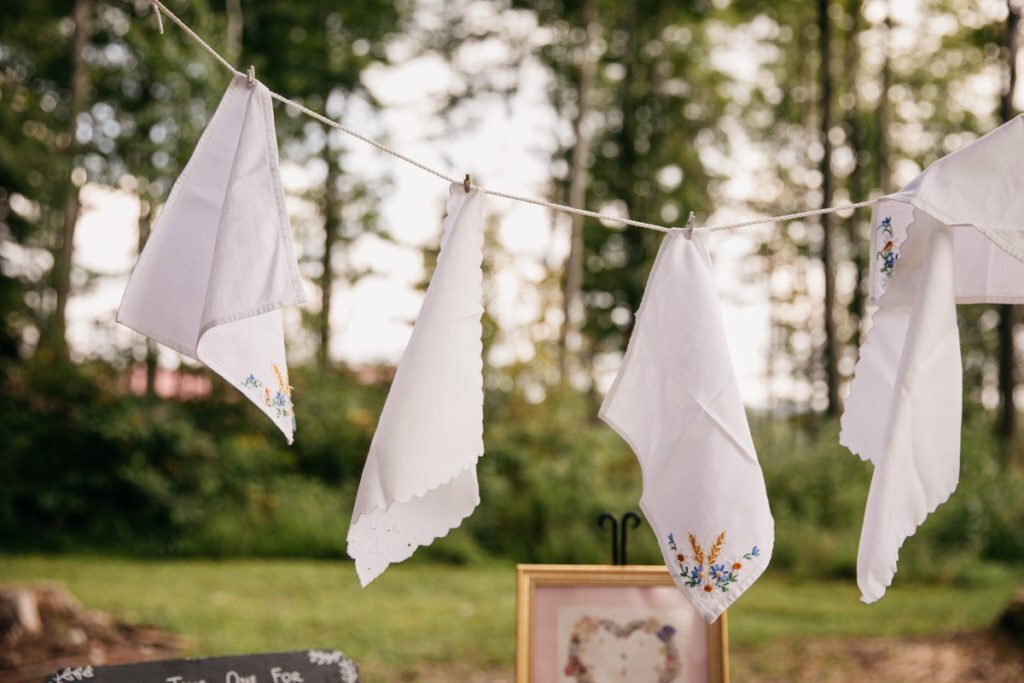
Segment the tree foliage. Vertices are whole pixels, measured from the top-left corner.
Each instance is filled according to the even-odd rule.
[[[330,293],[365,275],[350,258],[350,247],[365,234],[384,230],[377,214],[386,185],[353,175],[342,136],[281,107],[276,114],[283,161],[303,169],[310,183],[291,197],[305,275],[321,287],[321,311],[308,317],[321,362],[293,368],[300,433],[291,449],[243,398],[201,369],[183,365],[177,372],[209,380],[209,393],[160,401],[131,389],[131,368],[152,353],[142,342],[61,364],[41,341],[53,329],[60,278],[54,274],[69,200],[88,185],[121,190],[138,198],[140,246],[229,78],[205,51],[178,35],[157,36],[149,3],[90,0],[88,43],[80,52],[89,74],[84,108],[72,116],[73,28],[68,4],[42,0],[6,8],[0,34],[0,419],[9,437],[0,460],[0,536],[19,549],[110,548],[148,553],[342,555],[343,530],[392,368],[349,368],[330,358]],[[274,89],[339,119],[378,107],[366,74],[404,55],[441,59],[455,76],[436,109],[452,126],[473,124],[473,101],[508,99],[526,62],[538,59],[548,76],[548,99],[561,124],[551,162],[551,199],[567,201],[575,156],[586,166],[585,205],[605,212],[677,226],[729,202],[773,214],[822,204],[825,175],[832,175],[835,201],[863,199],[906,182],[928,164],[995,126],[999,107],[992,87],[1007,59],[1005,17],[958,0],[931,0],[920,7],[928,22],[912,27],[858,0],[823,4],[833,33],[827,57],[833,76],[830,174],[822,174],[820,31],[812,4],[649,0],[514,0],[486,16],[528,13],[538,30],[515,36],[481,19],[471,3],[168,0],[169,7]],[[588,219],[583,224],[582,318],[570,386],[557,382],[549,313],[559,310],[559,267],[541,277],[533,360],[486,367],[486,450],[479,469],[484,505],[461,529],[425,554],[461,562],[492,553],[527,561],[603,561],[607,556],[595,516],[634,507],[642,483],[636,462],[620,439],[594,420],[598,364],[624,350],[660,235]],[[821,225],[798,221],[756,235],[744,272],[766,288],[772,327],[766,381],[774,398],[755,430],[780,531],[775,565],[800,573],[849,576],[867,472],[835,445],[834,423],[804,420],[829,394],[822,359]],[[997,364],[998,316],[988,307],[966,307],[962,312],[965,379],[965,464],[961,488],[907,547],[934,575],[978,560],[1022,562],[1020,472],[988,436]],[[840,382],[848,381],[865,324],[869,223],[862,213],[832,221],[836,280],[835,320]],[[493,222],[488,224],[485,290],[490,300],[506,260]],[[723,175],[741,159],[753,160],[749,189],[738,203]],[[588,110],[578,117],[584,49],[595,66]],[[473,49],[500,45],[506,62],[492,71],[473,63]],[[486,354],[508,341],[496,315],[485,318]],[[89,291],[99,276],[78,267],[67,278],[75,294]],[[638,534],[633,559],[659,561],[650,535]],[[593,20],[592,36],[583,30],[585,5]],[[589,135],[573,134],[576,118]]]

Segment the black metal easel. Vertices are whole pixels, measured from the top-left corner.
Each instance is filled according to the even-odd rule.
[[[613,513],[605,512],[598,517],[597,523],[603,530],[610,522],[612,555],[612,565],[627,565],[627,536],[630,528],[635,529],[639,527],[642,520],[640,516],[630,510],[623,515],[621,521]]]

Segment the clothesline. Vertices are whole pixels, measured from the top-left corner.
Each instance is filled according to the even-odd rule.
[[[370,145],[381,151],[451,183],[460,183],[464,182],[387,146],[270,89],[272,98],[322,123]],[[480,192],[493,196],[605,221],[663,232],[670,232],[671,227],[610,215],[521,195],[494,190],[473,184]],[[692,212],[688,227],[694,230],[713,232],[765,224],[785,222],[802,218],[847,211],[872,205],[878,202],[880,197],[864,201],[806,211],[756,219],[735,223],[712,226],[694,226]],[[159,0],[148,0],[157,18],[159,32],[163,34],[163,24],[161,14],[165,15],[199,45],[235,76],[253,78],[253,72],[251,66],[248,73],[240,71],[218,52]]]
[[[597,415],[631,445],[645,477],[657,469],[657,487],[644,487],[642,505],[674,583],[706,621],[716,620],[767,568],[775,545],[774,523],[732,362],[714,273],[705,240],[679,230],[480,188],[470,192],[468,176],[462,189],[448,193],[443,231],[445,244],[376,427],[355,499],[346,548],[362,585],[460,525],[480,503],[477,465],[484,452],[483,314],[484,193],[668,233],[657,251],[620,370]],[[925,169],[903,192],[869,201],[723,225],[691,229],[713,231],[819,215],[875,204],[884,218],[873,232],[871,252],[879,256],[868,275],[870,297],[878,303],[870,334],[862,341],[840,427],[839,442],[874,466],[858,551],[857,576],[864,603],[879,600],[893,580],[903,542],[956,490],[960,469],[963,371],[956,310],[957,303],[1024,304],[1024,204],[1014,201],[1024,190],[1024,114]],[[159,16],[166,15],[234,74],[182,174],[177,179],[132,273],[117,313],[117,321],[207,366],[269,417],[290,443],[297,427],[288,374],[282,309],[305,302],[305,293],[287,217],[273,113],[274,99],[456,185],[461,182],[269,90],[249,71],[240,73],[157,0],[148,0]],[[208,264],[202,278],[180,264],[185,257]],[[694,418],[714,421],[711,429],[690,429]],[[701,355],[678,353],[682,347],[702,349]]]

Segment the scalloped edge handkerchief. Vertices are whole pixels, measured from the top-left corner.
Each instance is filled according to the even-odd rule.
[[[962,412],[962,371],[955,305],[959,303],[1024,303],[1024,236],[1024,142],[1024,118],[1019,117],[929,167],[900,192],[882,198],[873,211],[872,252],[875,258],[869,281],[872,297],[879,301],[870,330],[862,346],[841,423],[840,443],[875,466],[858,553],[858,582],[864,602],[874,602],[884,594],[896,572],[899,549],[931,512],[949,497],[958,485]]]
[[[409,558],[418,547],[427,545],[459,525],[480,503],[475,463],[483,455],[482,298],[483,197],[477,188],[466,193],[460,184],[451,185],[438,261],[406,350],[400,362],[377,426],[362,474],[347,540],[348,553],[355,561],[357,574],[364,587],[392,564]]]

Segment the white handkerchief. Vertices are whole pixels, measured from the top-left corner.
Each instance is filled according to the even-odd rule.
[[[467,193],[460,184],[451,186],[438,261],[408,345],[401,360],[375,432],[361,478],[347,540],[349,554],[354,560],[363,587],[385,570],[389,564],[409,558],[417,547],[427,545],[459,525],[480,503],[475,464],[483,452],[482,312],[482,257],[483,235],[482,196],[476,188]]]
[[[281,307],[302,303],[305,299],[293,248],[278,169],[278,158],[270,93],[259,81],[250,88],[244,77],[233,78],[192,156],[172,190],[126,288],[116,319],[121,323],[185,355],[202,362],[243,393],[275,422],[291,443],[295,428],[286,362]]]
[[[914,236],[904,243],[903,256],[882,300],[871,335],[886,340],[885,347],[899,359],[892,380],[859,386],[853,408],[874,399],[877,418],[873,460],[876,467],[867,503],[858,556],[858,583],[865,603],[880,599],[895,573],[899,548],[925,518],[955,490],[958,481],[962,390],[959,336],[956,318],[953,277],[954,270],[953,229],[922,214],[913,227]],[[876,411],[880,405],[888,408],[883,414]]]
[[[691,238],[675,229],[665,237],[652,268],[623,365],[601,409],[600,416],[628,442],[640,462],[644,482],[640,505],[657,537],[663,556],[676,584],[706,620],[712,622],[762,574],[770,559],[774,544],[774,522],[729,353],[711,261],[699,231]]]
[[[937,506],[950,496],[958,483],[961,412],[961,366],[955,304],[985,302],[1024,303],[1024,230],[1024,203],[1011,200],[1024,194],[1024,119],[1019,117],[964,148],[936,162],[899,193],[883,198],[874,209],[872,247],[876,259],[870,275],[871,294],[880,301],[862,348],[841,423],[840,443],[876,466],[865,517],[858,560],[858,581],[865,603],[880,599],[895,574],[899,547]]]

